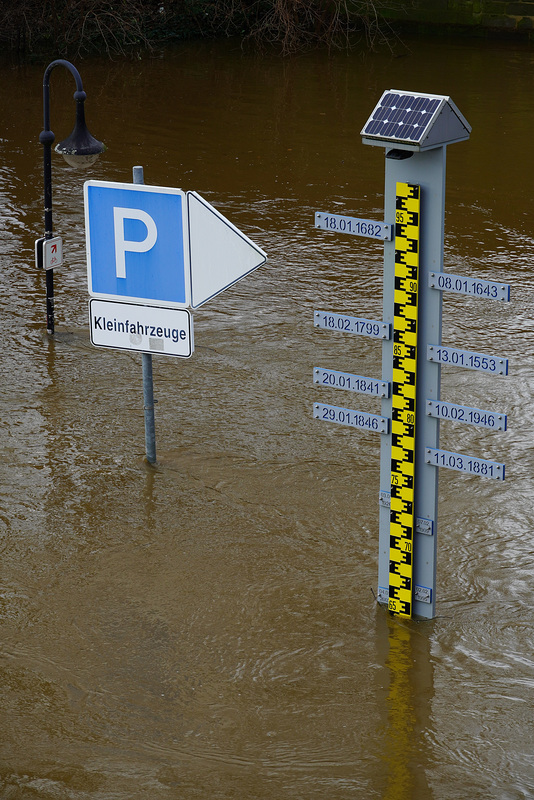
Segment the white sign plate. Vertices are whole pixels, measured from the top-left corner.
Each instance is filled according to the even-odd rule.
[[[503,283],[479,279],[468,278],[447,273],[437,272],[430,272],[428,282],[429,287],[444,291],[448,291],[481,298],[493,299],[507,302],[510,301],[510,285]]]
[[[448,365],[458,366],[469,369],[486,372],[491,374],[500,375],[508,375],[508,359],[492,356],[486,354],[449,347],[429,344],[427,347],[427,356],[428,360]]]
[[[328,387],[339,388],[358,393],[366,394],[384,398],[389,397],[390,387],[389,382],[374,379],[348,373],[320,367],[314,367],[313,375],[314,379],[314,383]]]
[[[63,264],[63,253],[62,238],[58,236],[48,239],[41,237],[35,241],[35,263],[37,268],[52,269],[59,267]]]
[[[502,463],[495,462],[473,456],[432,448],[425,448],[425,462],[438,467],[444,467],[453,470],[481,476],[487,478],[499,480],[504,480],[505,474],[505,465]]]
[[[336,214],[330,214],[322,212],[315,212],[315,227],[329,231],[345,233],[380,240],[391,240],[393,233],[393,225],[381,222],[373,221]]]
[[[322,403],[314,403],[313,410],[313,414],[314,418],[328,421],[357,428],[383,433],[388,433],[389,425],[389,419],[381,416],[330,405]]]
[[[328,330],[340,331],[367,336],[377,339],[389,340],[391,335],[391,323],[385,323],[381,321],[338,314],[333,312],[318,310],[314,310],[314,326]]]
[[[57,236],[50,239],[46,239],[43,243],[43,264],[45,270],[59,268],[63,263],[63,252],[62,237]]]
[[[189,358],[193,352],[193,323],[191,313],[186,309],[159,307],[96,299],[89,300],[91,343],[99,347]]]
[[[507,417],[504,413],[490,411],[446,402],[427,399],[426,404],[426,415],[439,419],[459,421],[463,423],[498,431],[505,431],[507,427]]]

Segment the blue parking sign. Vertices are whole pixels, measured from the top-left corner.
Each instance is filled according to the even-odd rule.
[[[87,181],[84,186],[88,281],[89,293],[95,297],[130,300],[138,302],[158,302],[162,305],[184,307],[190,305],[190,287],[189,270],[185,253],[186,206],[184,193],[178,189],[132,184],[97,181]]]

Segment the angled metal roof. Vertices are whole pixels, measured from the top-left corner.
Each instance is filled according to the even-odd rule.
[[[387,147],[395,146],[401,149],[416,151],[426,150],[468,139],[471,131],[471,127],[451,99],[447,96],[396,90],[391,89],[384,92],[361,132],[363,143]]]

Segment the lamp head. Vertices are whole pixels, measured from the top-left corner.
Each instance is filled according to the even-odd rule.
[[[85,122],[84,103],[86,96],[85,92],[81,91],[77,91],[74,95],[76,102],[76,121],[72,133],[55,147],[56,152],[60,153],[68,164],[74,167],[85,168],[90,166],[95,163],[99,156],[106,148],[104,144],[93,137],[90,133]]]

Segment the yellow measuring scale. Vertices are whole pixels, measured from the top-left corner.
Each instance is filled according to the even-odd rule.
[[[396,187],[394,320],[393,325],[393,347],[391,485],[389,579],[389,592],[388,609],[396,615],[408,618],[412,617],[413,599],[413,548],[415,521],[414,508],[416,389],[418,298],[420,215],[420,185],[398,182]]]

